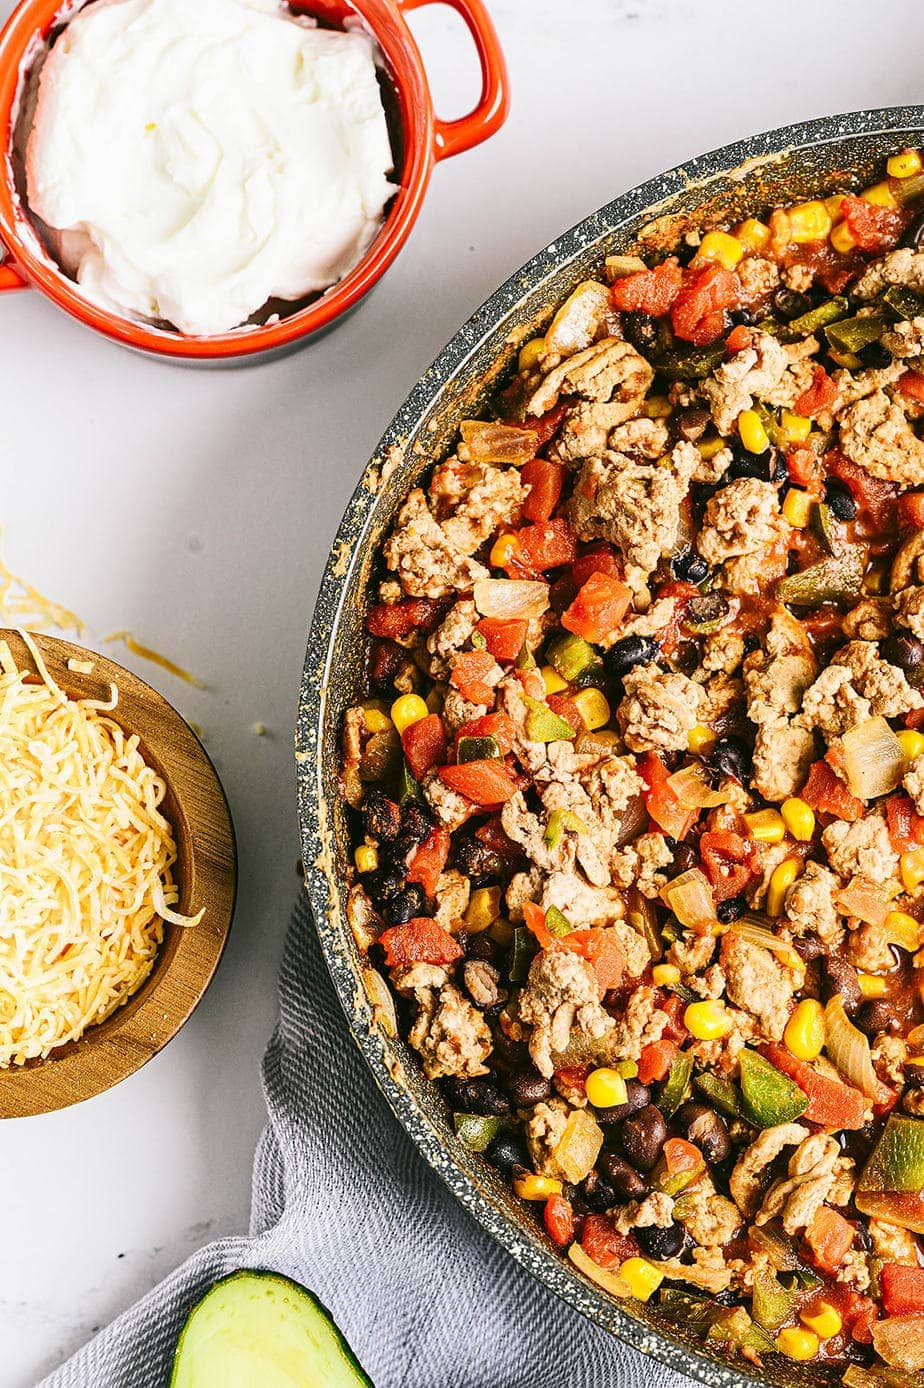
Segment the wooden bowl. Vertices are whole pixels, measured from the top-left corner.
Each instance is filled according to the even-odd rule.
[[[128,732],[138,734],[143,757],[167,783],[163,811],[173,827],[178,856],[173,872],[179,891],[178,911],[189,914],[204,906],[206,914],[196,927],[164,926],[164,939],[152,970],[140,989],[105,1021],[88,1029],[80,1040],[57,1047],[48,1058],[0,1070],[0,1118],[26,1116],[62,1108],[101,1093],[139,1069],[177,1034],[204,994],[221,957],[232,920],[236,888],[236,853],[234,832],[227,801],[211,761],[188,725],[161,695],[128,670],[98,654],[54,637],[33,637],[53,678],[72,697],[108,698],[110,682],[117,686],[120,701],[112,717]],[[16,631],[0,630],[21,670],[35,670],[27,645]],[[68,658],[93,662],[92,672],[84,675],[67,668]]]

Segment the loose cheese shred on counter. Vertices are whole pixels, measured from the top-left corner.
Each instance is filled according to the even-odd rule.
[[[208,688],[203,681],[185,669],[153,649],[138,642],[130,631],[117,631],[102,639],[105,644],[121,640],[128,650],[140,658],[156,664],[168,672],[199,689]]]
[[[59,603],[47,598],[23,578],[12,573],[0,554],[0,624],[12,627],[52,627],[66,631],[73,631],[79,636],[86,632],[85,624],[77,615]]]
[[[173,831],[160,809],[166,786],[140,754],[137,735],[129,735],[107,715],[117,706],[118,692],[112,685],[110,701],[69,699],[50,675],[32,638],[22,632],[42,682],[28,682],[4,641],[0,643],[0,1064],[3,1068],[48,1055],[54,1047],[79,1038],[89,1026],[101,1022],[137,991],[152,969],[163,934],[163,923],[194,927],[205,912],[189,917],[177,913],[178,890],[170,872],[177,856]]]

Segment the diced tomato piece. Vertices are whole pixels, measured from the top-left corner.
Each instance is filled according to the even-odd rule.
[[[517,785],[502,764],[494,759],[481,759],[461,764],[445,766],[439,769],[439,778],[449,787],[479,806],[489,807],[506,803],[517,791]]]
[[[802,798],[815,810],[851,822],[861,819],[865,812],[864,802],[851,794],[845,784],[823,759],[812,763],[808,779],[801,793]]]
[[[924,375],[910,370],[904,373],[896,383],[898,391],[905,396],[920,403],[924,403]]]
[[[504,620],[496,618],[483,618],[478,624],[477,629],[485,639],[488,653],[499,662],[511,662],[516,660],[522,650],[528,627],[527,621],[523,619]]]
[[[834,1275],[842,1264],[854,1241],[856,1230],[839,1212],[823,1204],[817,1210],[806,1233],[806,1240],[813,1254],[816,1265],[828,1274]]]
[[[450,851],[450,836],[447,830],[436,826],[419,846],[410,861],[407,872],[407,881],[421,885],[427,897],[432,897],[435,893],[439,878],[445,866]]]
[[[561,941],[568,948],[580,953],[594,969],[599,987],[603,992],[617,987],[622,983],[625,971],[625,958],[614,932],[603,928],[592,928],[585,930],[575,930]]]
[[[725,324],[725,310],[734,306],[740,298],[740,285],[736,275],[717,264],[710,264],[694,274],[677,295],[671,309],[671,320],[676,336],[695,345],[709,345],[723,332]]]
[[[408,726],[401,735],[402,748],[412,775],[418,781],[428,772],[445,760],[447,744],[446,734],[441,718],[436,714],[431,714]]]
[[[859,249],[866,251],[876,251],[894,245],[900,234],[903,220],[901,210],[876,205],[854,195],[846,195],[841,199],[840,209],[841,215]]]
[[[638,1080],[645,1085],[664,1079],[679,1051],[677,1042],[665,1039],[647,1043],[642,1047],[638,1063]]]
[[[822,478],[822,470],[820,458],[811,448],[796,448],[787,452],[786,463],[789,479],[795,484],[814,492],[819,489]]]
[[[647,753],[639,759],[637,769],[645,784],[644,797],[648,813],[661,830],[678,841],[684,838],[698,817],[697,811],[688,809],[682,802],[668,782],[669,773],[660,758],[654,753]]]
[[[917,814],[913,801],[908,795],[897,794],[890,797],[886,802],[887,827],[891,845],[896,853],[901,854],[912,851],[924,846],[924,817]]]
[[[536,939],[541,949],[548,949],[555,939],[545,924],[545,913],[537,903],[530,901],[524,901],[523,906],[524,923]]]
[[[567,519],[563,517],[557,517],[545,522],[525,527],[516,532],[520,545],[513,551],[506,567],[511,574],[540,574],[550,568],[572,563],[576,557],[576,537]]]
[[[924,730],[924,708],[912,710],[903,719],[905,728],[919,731]]]
[[[886,1315],[910,1315],[924,1313],[924,1267],[905,1266],[895,1263],[885,1263],[880,1270],[880,1282],[882,1293],[882,1304]]]
[[[411,920],[405,924],[388,928],[379,936],[378,943],[384,947],[386,963],[389,968],[417,962],[439,965],[450,964],[462,957],[463,951],[457,940],[432,918],[420,917]]]
[[[546,1230],[558,1247],[566,1247],[573,1241],[576,1228],[576,1221],[573,1208],[570,1202],[562,1195],[552,1195],[545,1203],[543,1217]]]
[[[833,450],[825,456],[825,465],[830,473],[844,481],[856,501],[868,514],[874,526],[879,530],[887,526],[894,511],[899,488],[897,484],[873,476],[838,450]]]
[[[683,1042],[689,1034],[683,1019],[687,1003],[677,993],[659,990],[657,1006],[659,1010],[667,1014],[669,1021],[662,1034],[663,1038],[679,1042]]]
[[[612,546],[602,543],[593,547],[576,559],[571,566],[571,576],[577,589],[581,588],[593,573],[603,573],[615,578],[622,578],[624,570],[618,555]]]
[[[812,382],[808,388],[797,397],[794,406],[795,412],[800,415],[814,418],[832,406],[837,397],[838,389],[835,382],[820,364],[814,364]]]
[[[696,1170],[703,1165],[703,1157],[699,1149],[689,1141],[678,1137],[669,1137],[662,1150],[662,1155],[669,1175],[675,1175]]]
[[[450,683],[457,688],[465,699],[476,704],[491,704],[494,699],[493,685],[498,682],[500,675],[494,657],[486,650],[474,650],[456,655],[450,677]]]
[[[536,417],[529,416],[525,421],[504,420],[509,427],[519,427],[536,433],[538,437],[537,449],[541,448],[551,440],[557,432],[564,416],[570,407],[570,402],[566,400],[561,402],[545,413]]]
[[[665,314],[677,298],[683,284],[683,273],[675,257],[653,268],[640,271],[618,278],[611,287],[610,293],[613,306],[620,310],[630,312],[640,312],[655,317]]]
[[[879,1309],[874,1299],[859,1293],[852,1293],[850,1301],[842,1313],[845,1327],[852,1339],[859,1343],[867,1345],[872,1344],[872,1327],[879,1318]]]
[[[522,509],[523,518],[533,522],[544,522],[550,519],[561,497],[566,469],[561,464],[538,458],[525,463],[520,470],[522,482],[531,488]]]
[[[513,861],[522,856],[522,850],[520,846],[508,837],[503,828],[499,816],[494,816],[487,820],[474,831],[476,838],[492,851],[502,857]]]
[[[733,355],[745,350],[751,345],[752,337],[751,330],[746,326],[742,324],[733,328],[726,339],[725,346],[726,354]]]
[[[596,571],[583,584],[575,599],[562,615],[561,624],[567,630],[597,644],[611,642],[631,602],[631,590],[621,580]]]
[[[578,705],[572,697],[564,694],[553,694],[546,697],[546,701],[553,712],[567,721],[572,727],[576,733],[584,730],[584,721]]]
[[[761,1047],[762,1053],[774,1066],[792,1079],[807,1094],[809,1102],[803,1116],[809,1121],[837,1129],[858,1130],[865,1126],[869,1102],[861,1092],[853,1087],[820,1074],[806,1062],[796,1058],[783,1046],[776,1043],[767,1043]]]
[[[924,529],[924,492],[909,492],[900,496],[898,503],[898,521],[901,529]]]
[[[609,1269],[614,1269],[629,1258],[638,1254],[638,1245],[633,1236],[619,1234],[605,1215],[590,1214],[585,1217],[580,1241],[582,1249],[598,1266]]]
[[[717,830],[704,832],[700,839],[700,852],[704,869],[709,880],[716,903],[739,896],[754,875],[750,865],[751,849],[749,842],[740,835],[730,830]]]
[[[377,604],[370,608],[366,620],[366,629],[371,635],[381,638],[396,639],[408,636],[416,630],[433,631],[446,608],[446,603],[428,599],[410,599],[394,604]]]
[[[505,756],[512,750],[516,735],[515,725],[510,717],[504,713],[494,712],[477,718],[461,726],[456,734],[455,741],[456,747],[461,738],[495,737],[502,756]]]

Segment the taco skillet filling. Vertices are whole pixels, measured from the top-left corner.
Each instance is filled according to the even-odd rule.
[[[600,279],[579,284],[542,337],[527,343],[488,420],[462,422],[456,450],[407,496],[386,544],[368,615],[368,698],[345,715],[342,782],[357,827],[350,919],[384,1003],[448,1102],[459,1138],[500,1170],[582,1272],[619,1296],[651,1300],[729,1353],[812,1361],[856,1388],[924,1371],[924,435],[924,249],[919,249],[922,159],[903,150],[865,193],[801,202],[705,235],[658,263],[611,256]]]

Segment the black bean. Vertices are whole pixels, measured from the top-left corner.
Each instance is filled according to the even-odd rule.
[[[794,947],[802,960],[807,963],[815,960],[825,953],[825,945],[815,933],[804,936],[794,938],[792,942]]]
[[[893,359],[891,354],[885,346],[879,341],[874,341],[862,348],[858,354],[865,368],[882,369],[890,365]]]
[[[651,1091],[649,1087],[636,1079],[628,1079],[626,1083],[627,1101],[632,1111],[636,1112],[648,1106],[651,1101]]]
[[[454,1078],[447,1081],[446,1086],[447,1096],[452,1107],[457,1111],[500,1117],[509,1113],[511,1108],[510,1102],[491,1077],[477,1077],[468,1079]]]
[[[486,1157],[499,1171],[510,1174],[516,1166],[528,1166],[528,1157],[525,1146],[521,1138],[511,1133],[500,1133],[488,1146],[486,1150]]]
[[[644,1172],[651,1171],[656,1164],[668,1135],[668,1129],[663,1117],[656,1106],[649,1104],[624,1121],[620,1135],[623,1152],[632,1165]]]
[[[368,836],[381,842],[392,841],[400,831],[401,823],[401,807],[380,790],[373,788],[366,792],[362,807],[363,823],[365,831]]]
[[[774,309],[778,315],[789,321],[799,317],[808,312],[812,306],[812,299],[807,295],[784,287],[777,290],[773,297],[772,302]]]
[[[731,325],[736,326],[753,326],[758,320],[755,314],[751,309],[745,308],[739,308],[728,313],[728,320]]]
[[[525,1108],[546,1100],[549,1096],[551,1089],[550,1081],[533,1069],[525,1072],[515,1072],[508,1075],[505,1080],[506,1091],[516,1108]]]
[[[709,565],[695,550],[687,549],[681,554],[674,557],[670,564],[672,575],[677,579],[697,584],[702,582],[709,573]]]
[[[730,737],[719,740],[704,759],[704,763],[708,772],[717,780],[727,777],[731,777],[743,785],[747,784],[751,768],[751,755],[744,743],[738,738]]]
[[[741,917],[748,908],[747,900],[742,896],[737,896],[720,901],[716,907],[716,916],[721,924],[729,924]]]
[[[780,481],[789,474],[776,448],[770,448],[759,454],[751,453],[737,438],[726,441],[732,452],[732,460],[725,474],[723,481],[727,482],[746,478],[767,481]]]
[[[492,963],[496,962],[499,951],[495,943],[485,931],[475,933],[469,938],[466,948],[466,955],[469,959]]]
[[[839,993],[843,1000],[845,1009],[848,1014],[853,1014],[861,1004],[862,992],[856,970],[843,955],[837,952],[830,952],[822,959],[826,985],[825,1000],[829,999],[834,993]]]
[[[405,925],[410,920],[423,914],[424,904],[424,896],[422,888],[415,884],[408,884],[404,889],[383,903],[380,913],[387,926]]]
[[[672,434],[681,439],[695,443],[700,439],[710,424],[711,418],[710,412],[703,408],[690,406],[675,411],[670,420],[670,426]]]
[[[889,663],[898,667],[911,679],[919,675],[924,664],[924,644],[917,638],[909,634],[894,634],[879,643],[881,657]]]
[[[477,885],[490,878],[499,876],[504,872],[505,864],[503,857],[476,837],[472,832],[458,836],[453,846],[453,864]]]
[[[856,1026],[868,1036],[875,1036],[883,1032],[894,1034],[901,1030],[902,1022],[894,1005],[885,998],[865,1001],[858,1009],[853,1019]]]
[[[835,518],[843,522],[849,522],[856,517],[858,506],[849,489],[843,482],[835,478],[827,478],[823,490],[823,500],[829,507]]]
[[[402,806],[401,835],[416,844],[422,842],[429,834],[434,825],[434,820],[432,814],[422,806],[415,802],[411,801]]]
[[[393,867],[388,867],[380,869],[366,878],[366,885],[372,899],[378,903],[389,900],[396,896],[403,888],[405,881],[404,873]]]
[[[650,1187],[641,1175],[626,1161],[616,1153],[611,1152],[604,1155],[600,1160],[600,1167],[607,1181],[611,1184],[622,1201],[643,1199],[649,1192]]]
[[[655,319],[647,314],[636,312],[623,312],[622,317],[622,326],[626,339],[643,354],[649,351],[657,345],[659,336],[658,327]]]
[[[679,1256],[685,1241],[685,1231],[679,1223],[673,1223],[665,1228],[654,1226],[636,1227],[634,1231],[635,1237],[643,1252],[656,1259],[671,1259]]]
[[[749,633],[744,638],[744,654],[747,655],[752,653],[760,648],[760,639],[755,633]]]
[[[676,877],[689,870],[698,864],[699,857],[695,849],[688,843],[677,843],[672,849],[674,855],[672,863],[664,870],[672,878]]]
[[[615,1188],[595,1170],[592,1170],[582,1183],[580,1188],[584,1199],[594,1213],[603,1213],[620,1203],[619,1195]]]
[[[918,248],[924,243],[924,212],[921,212],[911,221],[902,238],[900,245]]]
[[[789,470],[784,455],[778,448],[774,447],[770,452],[770,459],[768,471],[770,482],[778,484],[789,479]]]
[[[373,638],[370,643],[370,649],[368,666],[370,679],[373,688],[380,691],[393,688],[393,682],[401,670],[408,662],[409,658],[406,650],[395,642],[385,639]]]
[[[707,1162],[717,1166],[728,1157],[730,1150],[730,1141],[726,1124],[719,1114],[707,1106],[694,1102],[683,1103],[676,1115],[674,1121],[680,1132],[701,1151]]]
[[[605,672],[612,678],[621,679],[637,665],[650,663],[658,658],[660,650],[657,640],[651,637],[629,636],[617,641],[608,651],[605,657]]]

